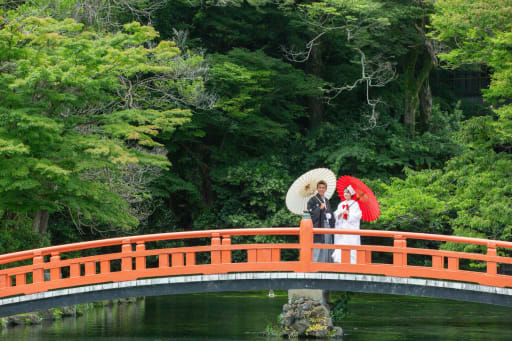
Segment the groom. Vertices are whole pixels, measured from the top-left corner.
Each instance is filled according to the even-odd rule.
[[[308,211],[310,212],[313,224],[313,227],[320,228],[333,228],[335,220],[334,217],[329,200],[324,196],[327,189],[327,183],[322,180],[317,183],[317,194],[310,198],[307,205]],[[331,262],[331,258],[332,250],[324,249],[313,249],[313,262]],[[333,244],[333,235],[327,234],[329,235],[314,234],[314,243]]]

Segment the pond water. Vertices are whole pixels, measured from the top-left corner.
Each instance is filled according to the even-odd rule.
[[[17,327],[0,330],[0,339],[11,340],[96,340],[173,341],[206,340],[222,341],[233,340],[266,340],[260,335],[268,324],[275,324],[282,306],[287,300],[286,292],[276,292],[276,297],[270,299],[266,292],[253,292],[249,293],[231,293],[150,297],[132,304],[117,305],[112,307],[93,308],[77,319],[67,318],[37,326]],[[345,340],[512,340],[512,308],[432,299],[388,295],[354,294],[349,304],[349,315],[343,324]]]

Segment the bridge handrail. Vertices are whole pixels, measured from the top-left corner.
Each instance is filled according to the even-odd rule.
[[[296,227],[281,227],[277,228],[250,228],[207,230],[176,232],[119,237],[107,239],[65,244],[56,246],[52,246],[0,255],[0,265],[23,260],[31,259],[35,255],[46,256],[56,252],[63,253],[88,249],[120,245],[124,243],[150,242],[155,241],[201,238],[207,238],[212,236],[212,233],[217,233],[222,236],[227,235],[233,236],[278,235],[299,235],[300,229]],[[446,235],[439,235],[422,233],[399,231],[371,230],[344,230],[324,228],[313,228],[313,234],[344,234],[377,237],[386,237],[393,238],[400,236],[399,238],[461,243],[487,246],[491,243],[495,247],[509,248],[512,249],[512,242],[466,237]]]
[[[512,256],[498,256],[498,247],[512,249],[512,242],[412,232],[372,230],[345,230],[313,228],[311,219],[302,219],[300,227],[225,229],[175,232],[122,237],[54,246],[0,255],[0,264],[12,263],[10,267],[0,270],[0,297],[24,294],[96,283],[118,282],[142,278],[180,275],[270,271],[290,272],[343,272],[373,274],[402,277],[418,277],[470,282],[501,287],[512,287],[512,276],[498,273],[498,264],[512,264]],[[347,234],[392,239],[392,246],[376,245],[348,245],[314,244],[314,234]],[[460,243],[483,246],[475,253],[411,247],[406,246],[409,239]],[[266,236],[270,235],[298,236],[298,241],[266,242],[251,242],[246,244],[242,241],[232,242],[233,236]],[[313,260],[314,249],[339,249],[341,254],[341,263],[320,263]],[[99,254],[91,256],[77,256],[66,254],[74,251],[99,248],[120,245],[120,249],[102,250]],[[151,242],[188,239],[202,239],[197,245],[150,245]],[[467,260],[482,263],[484,267],[476,271],[464,265]],[[15,261],[31,260],[30,264],[18,265]],[[353,252],[357,254],[357,262],[351,262]],[[415,257],[423,257],[420,263],[414,262]],[[296,252],[283,252],[292,249],[298,250],[298,258]],[[380,252],[387,256],[381,258]]]
[[[488,246],[491,242],[495,247],[512,248],[512,242],[479,238],[466,237],[449,235],[442,235],[422,233],[411,232],[376,230],[352,230],[348,229],[344,230],[324,228],[313,228],[313,234],[344,234],[365,236],[386,237],[395,238],[396,236],[400,236],[405,239],[412,239],[436,241],[452,242]]]
[[[251,228],[207,230],[176,232],[120,237],[59,245],[46,247],[0,255],[0,265],[23,260],[32,259],[33,255],[46,256],[58,252],[58,253],[78,251],[81,250],[120,245],[127,243],[147,242],[184,239],[203,238],[208,238],[215,234],[235,236],[252,235],[298,235],[300,230],[296,227],[277,228]]]

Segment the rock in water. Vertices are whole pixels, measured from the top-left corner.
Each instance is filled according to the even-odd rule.
[[[283,336],[297,338],[315,338],[319,339],[336,338],[342,338],[343,332],[341,327],[334,327],[327,308],[319,300],[309,297],[293,296],[288,303],[283,306],[283,311],[281,314],[281,323],[283,332]]]

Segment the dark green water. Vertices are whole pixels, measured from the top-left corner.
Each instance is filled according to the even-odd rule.
[[[7,340],[119,340],[158,341],[213,340],[217,341],[236,340],[267,340],[259,335],[269,323],[275,323],[276,318],[287,299],[284,292],[273,298],[268,298],[265,291],[255,293],[240,293],[151,297],[133,304],[93,309],[77,319],[70,318],[37,326],[11,328],[0,331],[0,338]],[[344,340],[512,340],[512,309],[503,307],[429,299],[383,295],[354,294],[349,306],[350,315],[343,324],[345,335]]]

